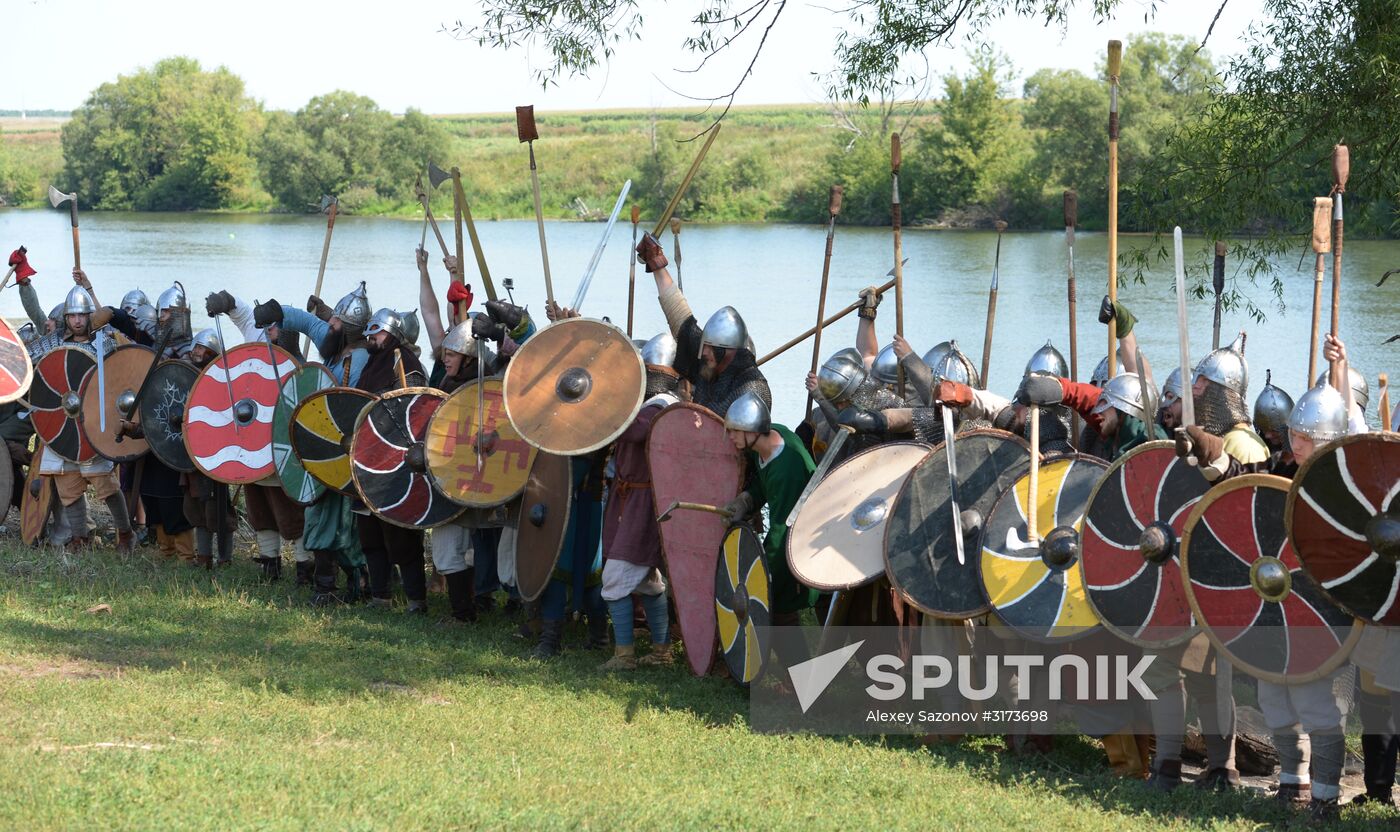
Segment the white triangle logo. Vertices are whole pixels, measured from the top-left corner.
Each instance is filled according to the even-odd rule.
[[[855,643],[821,655],[790,667],[788,671],[802,712],[806,713],[810,707],[829,686],[849,660],[864,643],[864,639]]]

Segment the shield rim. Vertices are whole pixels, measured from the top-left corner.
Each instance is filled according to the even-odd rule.
[[[571,462],[568,456],[543,452],[537,454],[531,469],[532,474],[536,464],[547,455],[549,458],[561,460],[566,469],[566,478],[568,495],[564,502],[563,517],[558,544],[552,558],[548,574],[552,575],[562,554],[562,549],[568,535],[568,530],[573,510],[574,497]],[[520,563],[518,550],[520,537],[519,530],[522,524],[528,523],[528,508],[525,504],[524,496],[530,482],[527,476],[527,484],[521,493],[521,505],[515,522],[516,530],[515,542],[517,547],[516,562]],[[516,588],[526,602],[534,602],[543,594],[551,578],[546,578],[534,592],[527,593],[519,578],[517,569]]]
[[[169,364],[175,364],[188,368],[196,379],[200,371],[192,363],[184,359],[174,358],[168,358],[157,361],[150,372],[154,373],[162,367]],[[162,458],[152,445],[150,449],[152,455],[162,464],[180,473],[191,473],[195,471],[192,460],[189,463],[189,467],[177,466]],[[144,396],[140,406],[145,406],[147,400]],[[184,450],[188,458],[188,449]],[[181,446],[183,449],[184,445],[182,438]],[[183,436],[183,425],[181,432]]]
[[[1312,577],[1307,561],[1298,547],[1294,538],[1294,507],[1302,488],[1302,483],[1315,461],[1321,457],[1323,452],[1330,452],[1344,446],[1366,441],[1378,441],[1384,444],[1400,444],[1400,434],[1385,430],[1345,436],[1328,443],[1314,451],[1307,461],[1300,465],[1291,482],[1285,504],[1284,521],[1288,540],[1305,571]],[[1360,621],[1378,626],[1395,626],[1380,623],[1374,619],[1357,614],[1347,605],[1339,601],[1322,582],[1314,577],[1314,581],[1324,596],[1337,606]]]
[[[427,525],[417,525],[405,523],[382,514],[364,497],[356,471],[356,467],[354,459],[355,441],[354,437],[358,435],[360,427],[374,405],[380,402],[409,395],[417,395],[432,394],[440,397],[439,409],[448,396],[439,389],[426,386],[409,386],[386,392],[376,397],[367,407],[363,408],[357,418],[352,434],[352,442],[349,454],[351,477],[356,493],[363,505],[377,518],[392,525],[407,529],[424,530],[438,527],[457,519],[467,508],[446,497],[427,474],[425,469],[424,476],[430,489],[456,510],[443,520]]]
[[[1185,644],[1198,635],[1201,629],[1194,608],[1192,614],[1193,624],[1180,635],[1164,640],[1147,639],[1132,635],[1108,621],[1094,601],[1094,594],[1085,574],[1085,591],[1089,604],[1103,627],[1116,636],[1133,645],[1149,649],[1163,650]],[[1086,525],[1089,511],[1110,476],[1121,468],[1130,460],[1151,450],[1175,450],[1175,440],[1151,440],[1132,449],[1111,462],[1091,491],[1084,513]],[[1182,554],[1184,536],[1177,541],[1178,568],[1184,578]],[[1079,563],[1083,562],[1082,548]],[[1204,498],[1204,493],[1196,502]]]
[[[761,680],[768,666],[768,656],[772,641],[767,628],[771,626],[771,608],[764,606],[770,621],[763,625],[755,625],[760,648],[757,669],[750,680],[744,680],[730,661],[729,655],[720,643],[718,651],[735,682],[745,689]],[[764,554],[762,542],[751,528],[743,525],[731,526],[721,543],[720,556],[716,561],[715,580],[716,590],[725,570],[724,548],[730,537],[737,534],[741,537],[747,536],[752,539],[754,547],[758,553],[752,565],[761,569],[768,589],[768,597],[771,605],[772,589],[771,577]],[[716,634],[719,632],[720,599],[716,592],[715,600]],[[752,614],[751,610],[746,610],[746,618],[750,618]],[[754,603],[750,595],[749,607]]]
[[[359,388],[338,385],[333,387],[315,391],[297,404],[290,417],[291,423],[295,424],[302,409],[313,397],[327,395],[332,392],[347,392],[364,397],[367,407],[379,398]],[[306,469],[308,474],[324,485],[328,491],[348,497],[358,497],[355,487],[352,470],[352,477],[347,489],[331,485],[317,477],[306,464],[295,442],[289,438],[293,453]],[[346,458],[350,460],[350,452],[346,451]],[[361,416],[365,408],[361,408]],[[359,414],[355,419],[358,423]]]
[[[225,359],[224,366],[228,366],[227,356],[234,351],[247,347],[258,349],[269,348],[276,361],[272,365],[274,375],[277,379],[276,387],[279,397],[283,377],[277,373],[276,366],[284,359],[299,367],[300,363],[291,353],[275,344],[265,342],[247,342],[230,347],[220,353],[203,368],[198,368],[199,374],[191,386],[189,393],[191,396],[198,382],[209,374],[209,370],[217,365],[220,358]],[[225,479],[215,475],[201,467],[189,446],[190,438],[187,418],[182,428],[182,438],[195,470],[215,482],[233,486],[250,485],[262,482],[270,476],[276,477],[275,461],[271,460],[271,423],[268,424],[269,438],[268,442],[269,466],[272,470],[246,480]],[[189,409],[189,400],[187,395],[186,404],[186,415]]]
[[[26,397],[35,373],[34,363],[22,339],[10,324],[0,317],[0,339],[10,341],[16,345],[24,358],[26,369],[22,379],[13,393],[6,395],[0,395],[0,404],[7,404]]]
[[[526,474],[519,489],[502,498],[484,502],[468,502],[449,495],[438,481],[432,460],[433,454],[427,451],[425,442],[425,454],[429,461],[427,473],[435,488],[452,502],[468,508],[492,508],[505,504],[523,493],[529,478],[529,471],[533,466],[534,460],[541,451],[539,447],[522,438],[531,449]],[[473,388],[477,383],[477,379],[469,379],[456,390],[446,395],[445,403],[464,391]],[[487,377],[482,379],[482,385],[494,381],[501,384],[501,398],[504,406],[504,380],[498,377]],[[432,425],[442,411],[441,405],[428,420],[428,431],[432,433]],[[514,431],[516,429],[507,412],[507,422]]]
[[[993,611],[985,596],[985,590],[982,590],[982,603],[975,613],[954,616],[942,611],[933,611],[922,605],[905,591],[895,577],[889,563],[889,536],[890,528],[887,523],[885,531],[884,558],[886,575],[891,585],[904,601],[929,616],[946,621],[958,621],[981,617]],[[954,443],[962,438],[980,435],[993,435],[1005,440],[1015,441],[1028,456],[1030,444],[1017,434],[990,427],[972,429],[962,433],[954,433]],[[933,446],[926,457],[915,465],[897,493],[890,510],[904,498],[913,479],[914,471],[929,461],[930,457],[947,446],[946,440]],[[977,569],[977,583],[981,590],[980,568],[981,540],[980,534],[973,552],[965,552],[969,559],[968,568]],[[1027,472],[1030,463],[1027,459]],[[944,474],[946,478],[946,463]],[[1024,474],[1018,474],[1018,479]]]
[[[308,471],[302,463],[291,440],[291,427],[294,423],[294,416],[302,401],[299,401],[288,410],[287,421],[287,444],[298,465],[306,476],[316,483],[319,492],[309,502],[303,502],[288,490],[274,458],[274,473],[283,491],[293,503],[305,507],[314,504],[328,487]],[[331,387],[336,386],[337,378],[324,363],[305,361],[293,373],[288,375],[279,386],[278,402],[274,407],[274,444],[276,439],[275,427],[277,410],[282,404],[281,390],[297,376],[308,369],[319,368],[332,383]],[[322,387],[312,393],[331,388]]]
[[[126,437],[125,441],[133,442],[132,448],[140,447],[139,453],[111,456],[103,452],[87,433],[88,417],[87,407],[82,407],[77,418],[78,424],[86,439],[100,457],[116,463],[122,463],[135,461],[150,451],[150,446],[144,435],[140,438]],[[103,357],[104,363],[111,360],[113,356],[123,352],[130,353],[136,350],[142,350],[151,355],[152,361],[147,376],[162,362],[151,347],[132,343],[117,345]],[[82,401],[86,403],[88,389],[96,387],[95,373],[89,372],[80,384],[79,394]],[[140,425],[140,412],[138,407],[135,413],[135,424]]]
[[[95,372],[97,358],[94,353],[73,344],[65,342],[39,358],[41,363],[51,355],[60,354],[77,353],[84,356],[93,362],[93,366],[84,374],[83,378],[79,383],[77,392],[81,395],[82,382],[86,380],[87,375]],[[52,449],[56,455],[67,462],[80,465],[89,464],[101,457],[93,447],[91,457],[80,459],[71,459],[65,456],[56,449]],[[74,423],[78,430],[82,442],[86,442],[90,448],[92,447],[81,427],[80,420],[81,415],[73,417],[65,416],[65,420]],[[34,434],[44,442],[46,448],[49,444],[38,431],[36,426]],[[27,397],[29,391],[27,387],[25,393]]]
[[[503,387],[502,398],[507,417],[521,438],[541,451],[563,456],[579,456],[595,451],[612,443],[632,424],[645,400],[646,372],[640,353],[622,329],[609,322],[591,318],[578,317],[557,321],[536,332],[522,349],[534,342],[545,332],[558,327],[587,323],[597,324],[611,329],[620,341],[628,345],[636,359],[639,375],[637,399],[628,416],[621,421],[621,427],[612,434],[589,446],[565,450],[548,447],[535,441],[519,428],[511,411],[509,391],[512,374],[518,366],[516,362],[519,352],[510,361],[502,378]]]
[[[790,528],[784,542],[784,554],[790,572],[797,581],[803,585],[823,592],[848,591],[872,584],[888,574],[885,544],[889,517],[888,513],[880,522],[885,526],[881,530],[880,540],[881,554],[881,567],[879,572],[853,583],[839,584],[813,582],[799,576],[799,571],[793,567],[792,551],[797,519]],[[862,457],[898,446],[914,446],[925,449],[925,454],[905,471],[903,480],[893,494],[890,503],[891,509],[906,485],[914,469],[925,460],[935,447],[915,440],[901,440],[881,443],[852,454],[832,467],[810,495],[815,495],[822,485],[831,480],[838,471]]]
[[[1091,627],[1084,627],[1082,631],[1068,636],[1044,636],[1028,633],[1004,620],[991,600],[986,588],[985,573],[981,567],[981,552],[979,552],[979,584],[987,598],[990,609],[989,614],[997,617],[998,624],[1011,630],[1019,636],[1035,642],[1049,644],[1060,644],[1073,642],[1103,631],[1102,619],[1098,619],[1097,610],[1091,606],[1090,610],[1094,613],[1097,623]],[[1082,462],[1092,466],[1102,466],[1101,471],[1107,471],[1108,463],[1098,457],[1081,452],[1076,452],[1071,454],[1058,454],[1047,460],[1043,458],[1040,462],[1041,468],[1061,461]],[[1015,488],[1020,481],[1029,477],[1029,469],[999,495],[988,515],[988,521],[1006,499],[1015,499]],[[1083,583],[1082,567],[1077,560],[1072,569],[1079,572]],[[1087,513],[1088,499],[1086,498],[1084,513]],[[1087,584],[1085,584],[1085,595],[1087,600]],[[1082,526],[1080,534],[1082,540]]]
[[[43,481],[39,496],[33,498],[29,491],[30,483],[37,480],[42,482],[44,478],[40,472],[40,461],[45,446],[43,440],[35,434],[35,442],[23,487],[24,491],[20,508],[20,526],[21,538],[26,545],[33,546],[45,532],[53,494],[53,485]],[[24,526],[25,508],[31,504],[31,500],[36,500],[41,504],[33,510],[40,512],[39,526],[32,536],[25,533]]]
[[[1199,627],[1214,647],[1233,664],[1258,679],[1280,684],[1299,684],[1317,680],[1328,675],[1348,661],[1365,625],[1363,619],[1355,619],[1346,640],[1331,658],[1313,671],[1303,674],[1291,675],[1262,670],[1241,659],[1220,640],[1201,613],[1191,583],[1188,563],[1190,537],[1201,517],[1215,501],[1237,490],[1250,487],[1269,488],[1284,492],[1286,498],[1291,482],[1286,478],[1270,474],[1252,473],[1238,476],[1216,484],[1195,505],[1184,526],[1181,540],[1182,566],[1186,595],[1194,616],[1200,622]],[[1292,546],[1291,536],[1287,536],[1288,544]]]
[[[647,432],[646,451],[649,473],[651,469],[651,444],[657,423],[671,411],[693,411],[718,422],[723,430],[723,418],[708,408],[693,402],[680,401],[664,407],[654,418]],[[703,668],[700,663],[691,660],[691,656],[699,657],[705,654],[693,643],[686,648],[687,664],[693,676],[702,677],[708,673],[719,656],[717,628],[705,650],[709,650],[708,661]],[[746,464],[744,457],[736,451],[736,467],[735,490],[736,495],[743,490]],[[654,516],[658,516],[667,508],[658,497],[653,473],[653,486],[650,490]],[[667,567],[667,575],[669,582],[671,556],[666,552],[665,539],[657,530],[661,541],[662,559]],[[681,620],[680,606],[677,602],[676,621]]]

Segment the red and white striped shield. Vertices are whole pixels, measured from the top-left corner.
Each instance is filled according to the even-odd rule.
[[[272,446],[272,421],[281,381],[298,369],[299,363],[281,348],[265,343],[248,343],[231,348],[206,365],[194,383],[186,402],[185,423],[185,444],[195,468],[217,482],[237,485],[257,482],[275,474]]]
[[[7,322],[0,318],[0,404],[12,402],[24,395],[30,386],[34,370],[27,350],[21,338]]]

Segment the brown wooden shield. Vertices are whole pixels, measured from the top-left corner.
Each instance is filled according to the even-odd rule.
[[[123,435],[120,431],[122,419],[139,424],[140,414],[134,406],[136,393],[156,362],[154,350],[144,346],[131,344],[117,347],[105,356],[102,369],[105,383],[100,385],[97,371],[89,373],[80,387],[81,406],[79,425],[87,439],[100,456],[116,462],[132,461],[145,454],[151,448],[146,440]]]
[[[537,449],[519,436],[504,410],[502,380],[492,378],[484,381],[479,388],[475,379],[463,385],[446,399],[430,419],[425,447],[430,476],[449,499],[470,507],[490,507],[503,504],[518,495],[525,486]],[[481,451],[478,455],[478,437],[481,441]]]
[[[29,545],[34,545],[39,539],[44,531],[49,512],[54,489],[51,483],[41,477],[39,471],[44,445],[41,439],[36,438],[32,459],[27,471],[21,508],[21,535],[24,542]],[[37,495],[33,489],[38,484]]]
[[[308,473],[328,488],[346,496],[356,496],[350,466],[350,439],[360,413],[378,398],[374,395],[358,388],[334,387],[310,393],[292,411],[290,438],[293,451]]]
[[[668,407],[652,421],[647,446],[654,504],[658,515],[676,501],[722,506],[734,499],[740,489],[740,457],[725,433],[722,420],[709,410],[696,404],[678,404]],[[726,519],[710,512],[677,511],[659,527],[667,571],[690,666],[696,676],[706,675],[716,656],[717,632],[714,586],[719,553],[727,531]]]
[[[74,463],[86,463],[98,456],[77,423],[81,407],[81,384],[87,374],[95,368],[96,360],[94,354],[78,346],[61,346],[44,355],[37,364],[28,397],[31,408],[31,421],[39,437],[61,458]]]
[[[581,318],[561,320],[533,335],[511,358],[503,382],[504,405],[509,418],[522,438],[542,451],[564,455],[578,455],[602,448],[618,437],[638,413],[644,397],[646,376],[640,354],[622,330],[608,323]]]
[[[1384,626],[1400,626],[1400,567],[1400,488],[1400,434],[1374,432],[1345,437],[1320,448],[1300,467],[1292,482],[1286,505],[1285,521],[1293,547],[1306,570],[1329,598],[1353,615]]]
[[[847,590],[870,583],[885,574],[885,529],[897,495],[912,471],[932,450],[931,446],[914,442],[890,442],[857,453],[833,468],[808,496],[792,522],[787,539],[787,558],[792,573],[802,584],[824,590]]]
[[[188,473],[195,470],[184,443],[183,428],[186,401],[199,371],[189,362],[176,359],[166,359],[152,369],[152,376],[139,404],[142,430],[153,454],[166,466],[176,471]]]
[[[572,503],[572,475],[570,458],[547,453],[538,453],[534,460],[523,493],[517,522],[516,549],[516,587],[526,601],[534,601],[543,593],[557,564],[567,531]]]
[[[30,357],[21,337],[4,319],[0,318],[0,403],[8,403],[23,397],[29,389],[33,377],[34,369]]]

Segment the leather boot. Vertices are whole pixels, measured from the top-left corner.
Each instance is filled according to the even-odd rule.
[[[87,537],[78,537],[76,536],[69,539],[65,547],[67,552],[75,554],[80,553],[88,549],[92,540]]]
[[[1339,800],[1335,798],[1329,799],[1313,798],[1309,805],[1310,819],[1313,824],[1329,824],[1337,819],[1340,811]]]
[[[614,652],[614,656],[602,665],[601,669],[606,671],[635,670],[638,666],[638,661],[635,655],[635,645],[617,645]]]
[[[588,634],[587,648],[597,650],[606,650],[611,644],[608,630],[609,620],[605,612],[594,615],[588,616],[587,620]]]
[[[266,583],[273,583],[280,579],[281,575],[281,557],[260,557],[254,559],[261,565],[261,579]]]
[[[452,618],[464,622],[475,622],[478,616],[474,600],[474,579],[473,570],[469,568],[464,571],[444,575]]]
[[[649,666],[664,666],[672,664],[674,661],[671,642],[666,644],[654,645],[652,651],[638,660],[638,665]]]
[[[564,625],[564,621],[543,621],[541,625],[540,638],[532,654],[533,658],[543,660],[551,659],[557,657],[562,652],[562,638]]]
[[[1281,783],[1274,797],[1279,802],[1292,807],[1299,807],[1311,802],[1311,783],[1295,784],[1285,784]]]
[[[1240,777],[1237,769],[1211,768],[1205,772],[1195,783],[1196,788],[1209,791],[1220,792],[1230,791],[1240,787]]]
[[[311,586],[313,583],[314,565],[314,561],[298,561],[295,566],[297,587]]]
[[[1146,782],[1148,788],[1156,791],[1169,792],[1181,786],[1181,760],[1176,760],[1162,760],[1157,762],[1151,774]]]
[[[132,554],[134,546],[134,533],[129,529],[124,530],[118,530],[117,534],[116,547],[117,551],[122,554]]]
[[[406,613],[413,615],[426,615],[428,610],[428,605],[426,600],[408,600],[406,607]]]
[[[318,607],[338,604],[342,600],[337,594],[336,577],[333,571],[326,574],[315,574],[313,581],[313,594],[310,601],[311,605]]]

